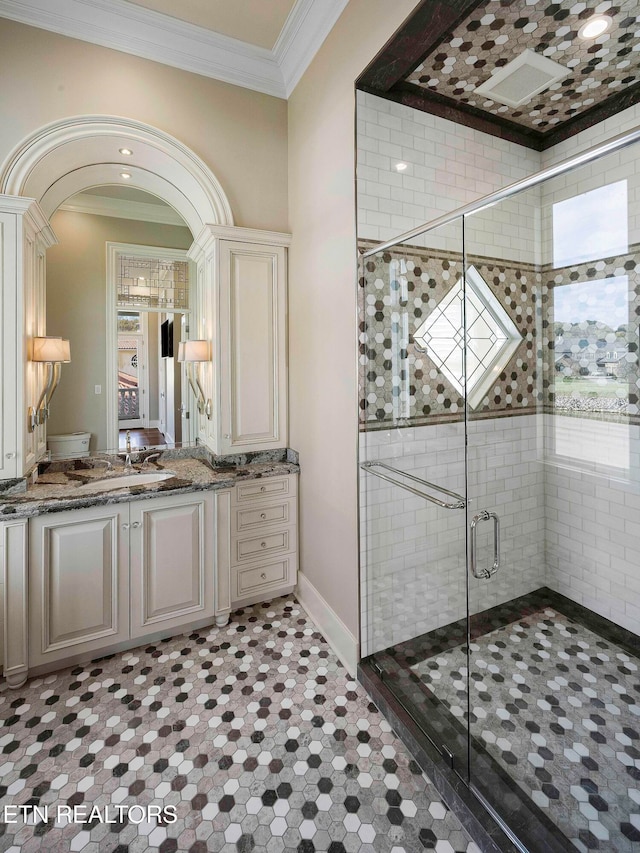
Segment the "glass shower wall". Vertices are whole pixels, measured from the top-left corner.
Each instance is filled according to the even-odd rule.
[[[640,551],[640,482],[638,466],[638,327],[640,304],[638,205],[640,181],[636,176],[637,146],[609,156],[465,218],[466,269],[469,300],[479,272],[512,325],[515,346],[510,357],[497,364],[487,393],[474,401],[469,387],[474,364],[475,326],[468,309],[467,346],[468,417],[469,633],[469,723],[472,785],[500,774],[535,804],[543,821],[547,821],[578,849],[631,849],[638,789],[638,689],[634,677],[640,625],[638,558]],[[497,797],[491,805],[509,822],[508,804]]]
[[[387,250],[363,257],[360,281],[362,588],[363,653],[383,674],[385,684],[484,805],[524,849],[632,851],[640,841],[640,685],[640,407],[639,333],[640,315],[640,149],[636,144],[550,179]],[[464,508],[447,508],[457,494]]]
[[[467,618],[465,488],[464,297],[464,262],[461,219],[414,242],[361,258],[359,285],[361,593],[362,656],[373,656],[387,683],[419,717],[429,715],[432,725],[431,736],[440,750],[455,755],[459,772],[467,773],[467,729],[456,721],[440,731],[432,709],[432,697],[412,671],[415,651],[424,636],[430,644],[434,632],[457,622],[465,640]],[[467,703],[466,675],[461,671],[455,685],[460,719]]]

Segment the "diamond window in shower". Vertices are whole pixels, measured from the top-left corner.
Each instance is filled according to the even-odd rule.
[[[521,334],[487,284],[474,266],[470,266],[466,271],[467,297],[466,319],[467,325],[467,375],[466,388],[470,407],[476,408],[482,401],[490,387],[511,359],[522,339]],[[464,372],[464,288],[462,277],[441,301],[414,334],[414,344],[429,356],[450,381],[458,392],[463,395],[465,391]]]

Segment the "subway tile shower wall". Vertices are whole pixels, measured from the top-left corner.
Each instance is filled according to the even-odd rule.
[[[483,276],[523,336],[523,343],[485,401],[474,409],[469,424],[469,508],[495,510],[502,518],[503,566],[490,582],[472,581],[470,604],[472,614],[545,585],[640,635],[640,589],[634,545],[640,532],[638,385],[637,347],[640,310],[640,159],[637,146],[467,220],[466,252]],[[391,327],[403,310],[409,313],[408,335],[413,333],[452,286],[462,267],[461,228],[451,227],[414,241],[410,250],[391,250],[389,258],[404,261],[412,286],[406,306],[392,304],[395,297],[380,261],[361,279],[360,321],[367,348],[361,355],[361,460],[381,460],[460,493],[464,492],[464,437],[462,396],[408,340],[404,381],[388,356]],[[640,104],[541,154],[378,98],[358,93],[358,234],[363,249],[385,240],[640,124]],[[363,652],[371,653],[464,617],[466,612],[465,513],[441,509],[362,472]],[[554,361],[554,287],[627,277],[629,362],[626,369],[628,394],[615,411],[588,416],[556,409],[562,390]],[[621,179],[627,182],[629,250],[612,256],[554,267],[551,214],[553,204]],[[478,543],[485,563],[491,551],[487,533]],[[393,165],[405,161],[409,168],[398,174]]]
[[[540,169],[540,155],[523,147],[365,93],[358,92],[358,168],[358,237],[378,241],[391,239]],[[484,216],[479,222],[473,240],[483,247],[481,254],[532,263],[537,262],[537,192],[494,210],[492,217]],[[434,235],[429,247],[461,251],[460,232],[453,229],[444,234]],[[407,163],[406,171],[399,172],[395,170],[396,163]]]
[[[466,616],[465,511],[444,509],[401,490],[367,472],[361,471],[362,618],[363,654],[370,654],[455,621]],[[502,551],[510,556],[508,566],[497,573],[491,581],[470,580],[471,612],[479,612],[546,585],[544,550],[544,468],[537,449],[542,416],[530,415],[510,418],[474,420],[469,429],[469,493],[471,514],[486,508],[500,514]],[[361,446],[362,460],[380,461],[462,494],[465,490],[464,474],[465,454],[464,425],[460,422],[368,432]],[[478,549],[483,565],[492,555],[488,534],[478,540]]]

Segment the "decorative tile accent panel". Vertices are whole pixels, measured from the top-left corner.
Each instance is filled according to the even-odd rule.
[[[281,599],[237,612],[229,626],[180,636],[30,681],[19,690],[0,693],[2,768],[0,805],[49,807],[50,819],[59,804],[90,813],[94,805],[113,822],[106,823],[97,817],[85,824],[51,820],[0,824],[0,849],[17,853],[84,851],[88,853],[185,853],[275,851],[303,853],[435,849],[444,853],[480,853],[359,685],[353,681],[294,599]],[[174,807],[176,821],[141,820],[139,806]]]
[[[606,100],[609,96],[635,84],[640,80],[639,57],[640,36],[638,8],[635,0],[623,0],[614,5],[609,2],[598,5],[597,11],[607,14],[614,22],[608,33],[594,40],[581,40],[578,35],[579,28],[597,10],[593,6],[568,0],[551,3],[546,0],[530,0],[506,4],[500,0],[490,0],[465,19],[406,79],[411,83],[458,102],[537,130],[546,131]],[[490,100],[474,92],[476,87],[489,79],[491,72],[511,62],[528,48],[567,67],[566,77],[519,107],[509,107]]]
[[[430,316],[454,293],[465,270],[461,255],[408,247],[394,249],[364,260],[361,265],[359,342],[362,387],[361,400],[361,422],[368,424],[408,421],[420,424],[441,416],[462,418],[464,404],[459,385],[415,345],[414,339]],[[505,325],[521,339],[517,347],[509,347],[509,359],[475,407],[476,413],[484,416],[530,410],[536,403],[536,308],[540,277],[532,265],[519,265],[483,258],[468,258],[506,316]]]

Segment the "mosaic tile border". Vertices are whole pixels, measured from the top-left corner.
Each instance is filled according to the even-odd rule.
[[[468,255],[466,263],[475,265],[522,334],[524,339],[483,404],[467,411],[469,420],[540,413],[626,423],[640,424],[640,377],[638,371],[638,338],[640,331],[640,244],[634,244],[626,254],[556,269],[550,264],[539,266]],[[359,281],[359,398],[361,431],[459,421],[464,418],[464,400],[433,361],[414,347],[413,334],[456,283],[463,270],[462,254],[405,245],[361,261]],[[549,320],[543,315],[553,308],[554,289],[574,283],[612,279],[626,276],[629,282],[629,320],[624,341],[623,378],[627,392],[625,397],[598,397],[594,400],[565,394],[556,401],[562,388],[554,359],[554,337],[549,335]],[[593,361],[608,349],[604,335],[589,329],[582,341],[577,327],[568,331]],[[375,242],[359,240],[361,252],[375,246]],[[392,261],[396,264],[395,279],[390,278]]]

